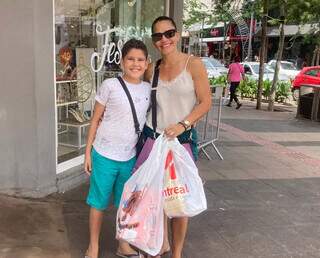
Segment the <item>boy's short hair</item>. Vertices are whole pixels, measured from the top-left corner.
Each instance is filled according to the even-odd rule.
[[[175,30],[177,30],[177,27],[175,22],[171,17],[165,16],[160,16],[153,21],[151,29],[152,29],[152,33],[154,33],[155,29],[155,25],[159,22],[164,21],[170,21],[173,26],[174,26]]]
[[[128,40],[123,46],[121,51],[122,53],[122,60],[128,54],[131,49],[138,49],[142,50],[147,60],[148,56],[148,51],[146,46],[141,40],[133,39],[135,38]]]

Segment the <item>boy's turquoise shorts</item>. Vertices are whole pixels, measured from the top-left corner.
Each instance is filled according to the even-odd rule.
[[[130,178],[133,168],[136,161],[135,157],[127,161],[117,161],[109,159],[101,155],[93,148],[92,149],[91,157],[92,161],[92,169],[90,179],[90,187],[89,192],[87,198],[87,204],[94,208],[98,210],[103,210],[108,207],[111,195],[113,194],[113,202],[116,207],[119,207],[119,205],[125,182]]]

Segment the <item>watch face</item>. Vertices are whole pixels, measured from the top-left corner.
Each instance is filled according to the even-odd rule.
[[[190,125],[190,121],[186,120],[184,120],[184,123],[189,126]]]

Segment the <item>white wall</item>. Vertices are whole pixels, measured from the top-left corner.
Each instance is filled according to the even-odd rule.
[[[54,65],[53,53],[54,49],[53,32],[53,0],[0,0],[0,33],[1,37],[0,46],[0,155],[0,192],[28,196],[42,196],[55,190],[56,180],[55,130]]]

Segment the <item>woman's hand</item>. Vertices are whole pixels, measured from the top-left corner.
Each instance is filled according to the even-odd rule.
[[[172,139],[178,136],[184,132],[185,131],[185,127],[184,129],[183,125],[179,124],[174,124],[169,126],[164,130],[165,136],[169,138],[170,139]]]
[[[92,166],[91,157],[90,153],[87,154],[86,152],[85,156],[84,167],[86,173],[90,176],[91,174]]]

